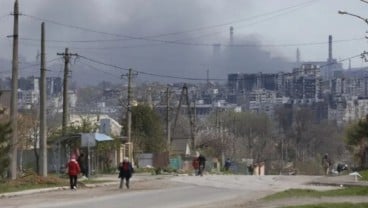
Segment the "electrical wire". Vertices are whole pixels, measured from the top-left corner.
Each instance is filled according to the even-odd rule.
[[[221,44],[221,46],[233,48],[250,48],[255,47],[274,48],[288,47],[307,46],[311,46],[326,45],[330,43],[327,41],[322,41],[320,42],[305,42],[297,43],[275,44]],[[154,46],[154,44],[149,45],[145,44],[141,44],[143,45],[124,46],[118,47],[120,46],[106,47],[73,47],[74,49],[87,50],[100,50],[121,49],[143,47]],[[336,40],[332,41],[332,42],[337,44],[355,41],[359,41],[366,40],[366,38],[353,38],[349,39],[344,39]],[[194,43],[190,46],[209,46],[213,47],[213,44],[207,43],[200,43],[194,44]],[[23,38],[19,38],[22,40],[31,41],[35,41],[39,42],[40,40],[41,39]],[[60,48],[61,46],[60,47],[54,46],[48,46],[51,48]],[[48,41],[50,40],[45,40]]]
[[[166,44],[189,45],[200,45],[211,46],[214,44],[201,44],[197,43],[183,42],[176,40],[172,40],[152,39],[156,37],[161,37],[170,35],[174,35],[203,30],[228,25],[238,22],[248,21],[260,17],[265,16],[276,13],[282,12],[286,10],[294,9],[320,0],[312,0],[310,1],[306,2],[294,6],[288,7],[270,12],[258,15],[244,19],[229,22],[216,25],[200,27],[193,29],[185,31],[175,32],[162,34],[151,36],[141,36],[141,37],[122,34],[111,33],[87,28],[85,27],[67,24],[56,21],[43,18],[31,15],[25,14],[23,13],[22,15],[29,18],[37,20],[51,23],[57,25],[76,29],[89,32],[118,37],[122,37],[126,39],[120,39],[117,41],[128,40],[142,40],[146,41],[157,42]],[[72,41],[75,42],[91,42],[112,41],[110,40],[85,40],[81,41]],[[270,17],[273,18],[273,16]]]
[[[80,62],[80,61],[76,63],[81,64],[82,64],[86,66],[95,71],[104,73],[105,74],[110,75],[110,76],[120,80],[117,76],[118,75],[105,71],[101,70],[94,66],[85,62]]]
[[[174,76],[161,74],[153,73],[146,72],[138,70],[131,70],[133,71],[143,75],[146,75],[156,77],[165,78],[182,80],[193,81],[204,81],[208,80],[208,79],[206,78],[198,78],[179,76]],[[108,64],[88,57],[79,55],[80,58],[87,60],[94,63],[102,65],[111,67],[113,68],[122,70],[127,71],[130,69],[118,66],[112,64]],[[362,56],[362,52],[361,54],[356,55],[342,59],[336,62],[330,63],[328,63],[324,65],[318,66],[321,68],[322,68],[338,64],[350,59],[356,58]],[[215,78],[214,78],[209,79],[210,80],[213,81],[227,81],[227,79]],[[238,79],[241,80],[243,80],[243,78]]]

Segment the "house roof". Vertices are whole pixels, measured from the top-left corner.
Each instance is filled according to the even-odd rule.
[[[107,135],[100,133],[81,133],[81,146],[88,147],[88,146],[91,147],[96,145],[96,142],[112,141],[113,139],[113,138]]]
[[[101,141],[109,141],[113,140],[113,138],[107,135],[100,133],[93,133],[95,138],[95,140],[100,142]]]

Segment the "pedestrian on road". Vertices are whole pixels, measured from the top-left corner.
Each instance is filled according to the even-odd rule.
[[[197,173],[201,176],[203,176],[203,172],[205,168],[206,159],[201,153],[198,158],[199,164],[199,173]]]
[[[124,158],[123,162],[120,165],[118,169],[119,169],[120,186],[118,187],[121,189],[123,188],[124,180],[125,179],[126,186],[128,189],[130,188],[129,183],[130,178],[131,178],[134,171],[134,170],[131,163],[130,163],[128,158]]]
[[[330,158],[329,157],[328,153],[327,153],[323,156],[322,160],[322,164],[323,170],[325,175],[329,175],[331,166],[332,166],[332,162]]]
[[[88,172],[86,164],[85,159],[84,153],[81,153],[78,158],[77,161],[80,167],[81,171],[82,177],[84,177],[88,178]]]
[[[227,158],[225,162],[224,167],[225,171],[229,171],[231,164],[231,162],[229,158]]]
[[[192,166],[194,170],[195,175],[196,177],[199,173],[199,161],[198,157],[193,157],[192,164]]]
[[[68,163],[68,173],[70,181],[70,186],[71,190],[76,190],[77,186],[77,177],[81,170],[79,165],[77,161],[76,160],[76,156],[74,155],[72,155],[70,161]]]

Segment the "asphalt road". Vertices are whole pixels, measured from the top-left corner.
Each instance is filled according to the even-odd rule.
[[[225,200],[232,196],[232,191],[217,188],[205,187],[199,187],[190,185],[171,188],[160,190],[152,190],[141,192],[135,192],[116,194],[108,196],[95,197],[88,199],[79,200],[77,199],[70,202],[51,202],[28,206],[24,206],[24,208],[35,208],[68,207],[91,208],[99,208],[103,207],[110,208],[119,208],[123,207],[132,208],[140,208],[144,207],[157,208],[174,207],[178,208],[204,204],[209,201],[218,200]]]
[[[146,207],[155,208],[190,208],[194,207],[198,208],[209,207],[230,207],[230,202],[238,201],[242,203],[256,200],[272,193],[292,188],[302,188],[325,189],[336,188],[336,186],[331,187],[304,185],[310,181],[331,179],[324,177],[302,176],[264,176],[260,177],[254,176],[218,176],[214,175],[201,177],[189,176],[166,177],[162,178],[146,177],[141,180],[133,181],[130,190],[123,189],[123,190],[118,189],[117,180],[115,184],[96,188],[82,188],[76,191],[66,190],[61,190],[42,193],[36,193],[0,199],[0,208],[47,208],[69,207],[88,208],[142,208]],[[339,177],[335,180],[341,180]]]

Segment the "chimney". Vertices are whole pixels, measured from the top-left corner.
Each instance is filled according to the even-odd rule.
[[[299,48],[297,48],[296,55],[296,62],[298,68],[300,65],[300,53]]]
[[[332,63],[333,62],[332,51],[332,35],[329,35],[329,47],[328,51],[329,49],[328,54],[328,63]]]
[[[233,36],[234,30],[233,26],[230,26],[230,44],[233,44]]]

